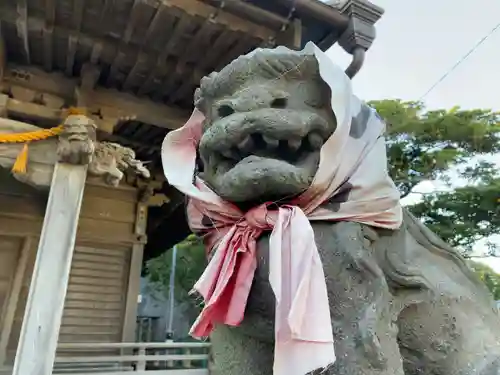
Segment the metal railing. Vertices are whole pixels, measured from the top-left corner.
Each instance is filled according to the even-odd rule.
[[[55,360],[53,374],[92,375],[122,375],[126,373],[137,375],[208,375],[209,343],[149,342],[145,343],[72,343],[58,344],[58,355]]]

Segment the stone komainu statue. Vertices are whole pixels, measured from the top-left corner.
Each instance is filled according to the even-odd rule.
[[[336,360],[332,365],[318,372],[339,375],[489,375],[500,374],[500,318],[486,289],[470,270],[460,255],[404,209],[402,224],[399,229],[385,229],[350,221],[311,221],[326,280]],[[195,97],[196,107],[204,116],[197,158],[197,175],[219,196],[245,211],[264,202],[271,201],[285,204],[308,189],[313,181],[320,162],[320,147],[336,130],[338,117],[332,110],[330,86],[326,84],[315,56],[284,49],[279,52],[263,49],[237,59],[220,71],[203,79]],[[270,375],[273,371],[275,297],[269,283],[269,231],[264,231],[257,240],[257,265],[242,323],[235,327],[217,324],[210,337],[213,347],[214,373],[218,375]],[[349,137],[358,139],[362,133],[370,130],[364,115],[369,108],[361,104],[360,116],[353,117]],[[337,194],[321,205],[334,212],[339,204],[349,200],[351,185],[339,190]],[[252,135],[241,138],[242,131]]]

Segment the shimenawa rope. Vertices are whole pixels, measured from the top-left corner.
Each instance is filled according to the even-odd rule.
[[[21,151],[18,155],[14,164],[11,170],[14,173],[18,173],[22,174],[26,173],[28,158],[28,144],[33,141],[43,140],[59,135],[62,131],[65,125],[59,125],[59,126],[46,129],[42,129],[30,132],[4,134],[0,134],[0,143],[10,144],[15,143],[25,143]],[[77,108],[68,108],[68,116],[73,115],[81,115],[85,113],[85,111]]]

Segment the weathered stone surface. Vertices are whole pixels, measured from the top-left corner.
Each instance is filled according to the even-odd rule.
[[[314,372],[336,375],[487,375],[500,373],[500,319],[493,309],[493,302],[485,288],[469,269],[458,253],[405,211],[403,227],[394,231],[377,229],[351,222],[312,222],[326,276],[337,360],[330,368]],[[196,95],[196,105],[206,116],[199,152],[203,167],[202,177],[221,196],[245,209],[259,202],[274,200],[281,202],[304,191],[310,184],[318,165],[319,148],[335,129],[335,118],[329,107],[329,90],[319,75],[315,57],[305,58],[293,52],[276,55],[263,50],[250,57],[240,57],[220,72],[203,79]],[[268,281],[268,234],[258,240],[258,265],[242,326],[234,328],[218,326],[213,334],[214,375],[272,375],[274,328],[274,297]],[[365,130],[359,126],[353,128],[351,137],[357,137]],[[345,186],[344,199],[348,199],[349,186]],[[324,204],[334,205],[340,202],[333,200]]]
[[[59,136],[59,140],[57,150],[58,160],[64,163],[85,165],[90,163],[94,157],[96,137],[96,126],[91,119],[83,115],[71,115],[65,120],[63,130]]]

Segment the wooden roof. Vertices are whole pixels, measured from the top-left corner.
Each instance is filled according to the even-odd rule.
[[[123,95],[114,94],[114,90],[128,93],[128,99],[141,98],[140,103],[136,100],[116,100],[121,116],[112,127],[104,131],[113,134],[111,138],[134,148],[139,157],[158,160],[159,145],[166,132],[181,125],[182,121],[169,121],[172,117],[186,119],[191,109],[194,89],[203,76],[222,67],[238,56],[260,46],[272,46],[278,43],[291,13],[292,5],[296,6],[297,16],[304,19],[300,32],[301,42],[312,40],[326,49],[336,41],[339,33],[347,24],[347,18],[338,11],[317,0],[203,0],[1,0],[0,5],[1,29],[5,43],[8,63],[30,67],[30,74],[36,74],[35,66],[46,72],[61,72],[67,79],[59,87],[77,86],[86,65],[90,64],[99,68],[96,85],[100,90],[101,98],[115,96],[123,99]],[[329,24],[325,18],[313,18],[316,13],[332,15],[337,24]],[[165,117],[164,123],[153,118],[155,113],[169,112],[176,115]],[[307,10],[311,3],[320,7],[312,12]],[[45,77],[45,81],[53,79],[53,75]],[[123,118],[136,118],[132,121],[124,121]],[[152,106],[145,101],[162,105]],[[24,74],[19,72],[14,81]],[[56,80],[64,81],[59,75]],[[29,85],[25,80],[20,84]]]
[[[249,20],[243,15],[237,15],[209,4],[195,0],[3,0],[0,9],[3,33],[6,41],[9,61],[42,66],[48,71],[57,70],[65,72],[69,76],[78,76],[85,61],[97,64],[103,68],[99,81],[101,85],[152,97],[153,99],[189,108],[192,101],[192,92],[202,76],[220,68],[236,57],[258,46],[273,44],[287,18],[281,14],[289,10],[281,4],[270,1],[254,1],[258,6],[274,7],[273,12],[263,10],[272,21],[258,22]],[[331,31],[340,31],[319,21],[311,23],[304,33],[320,45]],[[218,4],[220,0],[213,0],[208,3]],[[262,9],[255,5],[251,9]],[[329,39],[330,45],[336,40]]]

